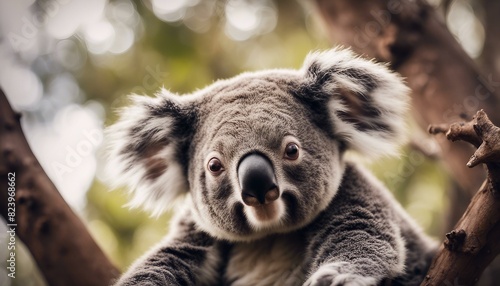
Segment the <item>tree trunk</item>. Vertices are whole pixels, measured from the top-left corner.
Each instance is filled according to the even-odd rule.
[[[14,112],[10,106],[4,93],[0,89],[0,184],[3,188],[0,192],[0,199],[1,203],[0,212],[7,222],[9,229],[16,233],[29,249],[49,285],[97,285],[109,285],[119,274],[118,269],[112,264],[94,241],[81,221],[66,203],[45,173],[33,154],[23,134],[20,123],[20,115]],[[15,237],[8,242],[15,246]],[[12,204],[7,205],[15,199],[15,210]]]

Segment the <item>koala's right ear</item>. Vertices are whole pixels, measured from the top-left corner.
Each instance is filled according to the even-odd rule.
[[[128,206],[135,207],[141,206],[157,215],[172,205],[177,198],[188,191],[187,173],[187,152],[191,138],[195,128],[196,114],[192,103],[188,102],[181,97],[171,94],[163,89],[155,98],[144,96],[132,96],[133,105],[122,110],[118,121],[105,131],[105,147],[103,151],[107,153],[107,159],[105,171],[105,177],[115,187],[124,185],[128,187],[133,197]]]

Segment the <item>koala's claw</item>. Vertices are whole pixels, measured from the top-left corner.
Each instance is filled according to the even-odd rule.
[[[332,265],[327,266],[323,266],[316,272],[305,282],[303,286],[377,286],[377,280],[372,277],[367,277],[356,274],[344,273],[339,273],[338,268]]]

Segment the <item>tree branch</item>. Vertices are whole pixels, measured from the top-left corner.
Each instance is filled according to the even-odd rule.
[[[466,165],[471,168],[480,164],[485,164],[488,172],[487,179],[473,198],[468,208],[453,230],[446,234],[446,238],[431,266],[425,280],[421,285],[429,286],[438,285],[472,285],[477,283],[483,271],[500,252],[500,193],[500,129],[491,122],[485,112],[481,109],[469,122],[451,124],[447,130],[442,125],[429,127],[432,134],[445,133],[447,138],[452,141],[461,140],[478,147]]]
[[[23,134],[20,123],[20,114],[13,111],[4,93],[0,89],[0,184],[4,190],[0,192],[0,199],[1,203],[0,212],[7,222],[13,224],[17,235],[26,245],[29,249],[49,285],[109,285],[114,278],[118,277],[119,271],[108,259],[92,238],[81,221],[68,206],[46,174],[32,152]],[[13,211],[7,208],[8,194],[7,190],[9,178],[15,178],[15,198],[16,204],[14,221],[9,220],[9,213]]]

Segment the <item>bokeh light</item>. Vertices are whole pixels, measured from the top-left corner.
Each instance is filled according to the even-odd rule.
[[[256,1],[234,0],[229,0],[226,5],[225,10],[226,21],[225,30],[228,36],[235,40],[241,41],[246,40],[253,36],[271,32],[275,28],[277,21],[277,10],[267,1]]]
[[[42,83],[36,74],[28,68],[18,65],[14,63],[10,63],[11,65],[0,70],[0,84],[9,98],[14,107],[18,109],[30,109],[34,107],[42,97],[43,90],[42,89]]]
[[[447,23],[450,30],[455,36],[469,56],[476,58],[480,55],[483,47],[484,39],[484,29],[481,23],[475,14],[470,4],[465,1],[454,1],[447,16]]]

